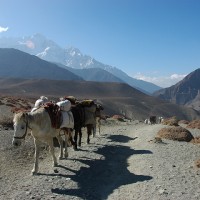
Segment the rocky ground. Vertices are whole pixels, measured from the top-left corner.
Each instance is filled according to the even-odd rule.
[[[162,124],[148,125],[138,121],[128,122],[118,122],[110,120],[106,122],[101,128],[101,134],[91,139],[91,144],[87,146],[85,137],[83,140],[82,147],[76,152],[69,146],[69,158],[65,160],[59,160],[59,167],[53,168],[50,154],[44,147],[40,158],[40,174],[32,177],[31,172],[33,165],[33,157],[34,149],[32,137],[28,136],[21,147],[15,148],[11,145],[12,140],[13,130],[0,130],[0,199],[5,200],[14,199],[12,200],[42,199],[47,200],[52,199],[63,200],[67,199],[72,200],[78,199],[93,200],[101,200],[105,199],[112,200],[186,200],[200,200],[200,172],[195,166],[194,162],[200,158],[200,146],[189,143],[163,139],[162,141],[156,141],[155,136],[160,129],[167,126]],[[200,136],[200,129],[191,129],[191,133],[195,136]],[[56,154],[60,150],[56,146]]]

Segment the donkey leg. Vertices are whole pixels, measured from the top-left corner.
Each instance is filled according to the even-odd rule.
[[[50,152],[52,156],[53,162],[53,167],[57,166],[58,165],[54,150],[53,142],[53,138],[49,140],[48,139],[48,143],[50,148]]]
[[[100,132],[101,122],[99,118],[98,125],[99,130],[99,134],[100,136]]]
[[[68,144],[68,135],[67,137],[68,131],[65,131],[65,158],[69,157],[68,156],[68,148],[67,150]]]
[[[87,144],[91,143],[90,142],[90,136],[92,131],[93,125],[87,125]]]
[[[79,133],[79,144],[78,142],[79,148],[81,146],[82,136],[82,130],[80,128]]]
[[[93,129],[93,137],[97,136],[96,135],[96,125],[95,123],[92,129]]]
[[[72,129],[68,129],[68,140],[70,144],[70,147],[72,145],[74,149],[75,147],[75,143],[72,136]]]
[[[61,136],[59,134],[57,137],[60,147],[60,152],[59,159],[62,159],[63,157],[63,140]]]
[[[74,150],[77,150],[77,143],[78,135],[78,131],[79,130],[75,129],[74,139],[75,145],[74,146]]]
[[[32,171],[32,175],[36,175],[38,172],[38,167],[39,169],[38,164],[39,154],[40,148],[39,144],[40,142],[34,138],[35,149],[34,160],[34,165]]]

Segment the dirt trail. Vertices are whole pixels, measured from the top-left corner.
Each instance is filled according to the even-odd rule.
[[[163,200],[167,199],[186,200],[200,199],[200,176],[198,171],[193,166],[195,160],[200,158],[200,147],[189,143],[165,140],[161,143],[156,143],[152,141],[157,133],[164,125],[154,125],[150,126],[136,121],[131,123],[109,123],[103,126],[101,130],[101,135],[91,139],[91,144],[87,146],[85,137],[79,151],[75,151],[69,147],[69,158],[66,160],[61,160],[59,167],[53,168],[50,155],[45,149],[40,157],[40,174],[36,176],[31,176],[34,148],[31,137],[26,140],[25,144],[17,149],[11,146],[12,131],[0,131],[1,150],[0,157],[0,199],[11,199],[15,200],[40,199],[44,200],[55,199],[62,200],[66,199],[73,200],[71,199],[101,200],[105,199],[112,200],[150,200]],[[199,131],[195,131],[195,135],[200,135]],[[58,147],[55,152],[58,154]]]

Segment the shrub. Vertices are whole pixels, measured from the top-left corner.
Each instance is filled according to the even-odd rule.
[[[10,116],[11,117],[7,116],[2,116],[0,119],[0,124],[2,127],[6,127],[13,128],[13,118]]]
[[[193,135],[186,129],[182,127],[178,126],[178,127],[175,126],[173,127],[164,128],[159,131],[158,130],[157,137],[159,138],[163,138],[171,140],[184,141],[189,142],[193,139],[194,139]]]
[[[188,124],[186,128],[190,128],[194,129],[197,128],[195,129],[200,129],[200,120],[194,120],[192,121]]]
[[[163,120],[162,124],[172,126],[178,126],[178,120],[175,116],[167,119],[165,119]]]

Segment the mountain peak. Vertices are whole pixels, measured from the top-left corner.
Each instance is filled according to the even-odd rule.
[[[65,51],[70,54],[72,57],[77,56],[81,56],[79,57],[83,56],[81,52],[78,48],[72,47],[69,48]]]
[[[38,56],[44,60],[56,63],[61,63],[65,69],[66,66],[77,69],[92,68],[98,68],[103,69],[111,73],[115,76],[121,79],[129,85],[147,93],[152,93],[157,90],[162,89],[154,84],[143,81],[138,80],[128,76],[128,75],[117,68],[102,63],[87,55],[83,55],[79,49],[74,47],[71,47],[67,49],[64,49],[58,45],[54,41],[47,39],[42,34],[36,33],[35,35],[10,40],[5,40],[0,38],[0,48],[15,48],[30,54]]]

